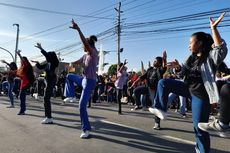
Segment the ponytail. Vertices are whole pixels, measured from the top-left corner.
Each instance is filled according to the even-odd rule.
[[[214,42],[212,36],[210,34],[202,32],[197,32],[193,34],[192,33],[192,37],[196,37],[197,41],[198,41],[202,44],[200,52],[201,53],[201,57],[199,62],[200,64],[204,62],[208,56],[210,51],[212,50],[212,45]]]

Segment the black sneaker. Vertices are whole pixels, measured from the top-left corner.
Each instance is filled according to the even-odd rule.
[[[140,106],[135,106],[135,107],[131,109],[131,111],[138,110],[138,109],[142,109],[142,107]]]
[[[20,112],[16,115],[25,115],[25,112]]]

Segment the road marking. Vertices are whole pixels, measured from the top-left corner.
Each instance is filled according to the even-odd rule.
[[[195,142],[180,138],[175,137],[162,134],[159,134],[153,133],[160,137],[162,137],[168,139],[174,140],[180,142],[192,145],[195,145]],[[111,124],[124,127],[136,130],[143,132],[147,132],[142,129],[126,125],[122,124],[109,121],[105,120],[98,119],[100,120],[96,120],[98,121],[109,124]]]

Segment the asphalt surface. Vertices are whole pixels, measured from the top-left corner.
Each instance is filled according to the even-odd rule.
[[[140,153],[194,153],[194,135],[190,112],[187,118],[183,118],[172,110],[169,110],[169,118],[161,124],[162,130],[153,130],[153,115],[146,111],[139,110],[137,111],[131,111],[132,106],[125,104],[122,105],[122,115],[118,115],[116,103],[109,103],[105,102],[93,104],[88,110],[90,121],[92,127],[91,136],[89,139],[80,139],[81,128],[78,107],[78,103],[69,103],[62,105],[61,99],[57,98],[56,99],[52,98],[52,113],[54,120],[54,124],[50,125],[43,125],[40,123],[44,116],[44,109],[42,99],[36,100],[28,95],[27,100],[27,108],[26,115],[17,115],[19,108],[19,100],[16,98],[16,108],[6,108],[9,104],[8,98],[4,96],[0,96],[0,153]],[[211,153],[230,153],[230,139],[222,138],[213,133],[211,136]]]

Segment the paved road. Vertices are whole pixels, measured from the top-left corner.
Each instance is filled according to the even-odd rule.
[[[81,132],[80,127],[80,123],[79,112],[77,108],[78,104],[76,103],[69,103],[63,106],[60,99],[52,99],[53,116],[54,118],[55,124],[51,125],[43,125],[39,123],[44,118],[44,113],[42,100],[35,100],[28,96],[27,101],[27,110],[26,115],[22,116],[16,115],[19,109],[18,104],[18,99],[15,108],[5,108],[9,105],[8,98],[1,96],[0,99],[0,153],[140,153],[138,152],[147,153],[194,153],[194,136],[190,113],[186,119],[182,118],[172,111],[169,111],[169,116],[167,121],[162,122],[162,130],[156,131],[152,129],[153,123],[153,117],[149,112],[143,111],[129,111],[132,106],[126,105],[122,105],[123,114],[118,116],[116,104],[109,104],[105,102],[94,105],[88,110],[91,124],[93,128],[90,139],[84,140],[80,139],[79,136]],[[216,135],[211,135],[212,149],[212,153],[230,153],[230,140],[217,137]]]

